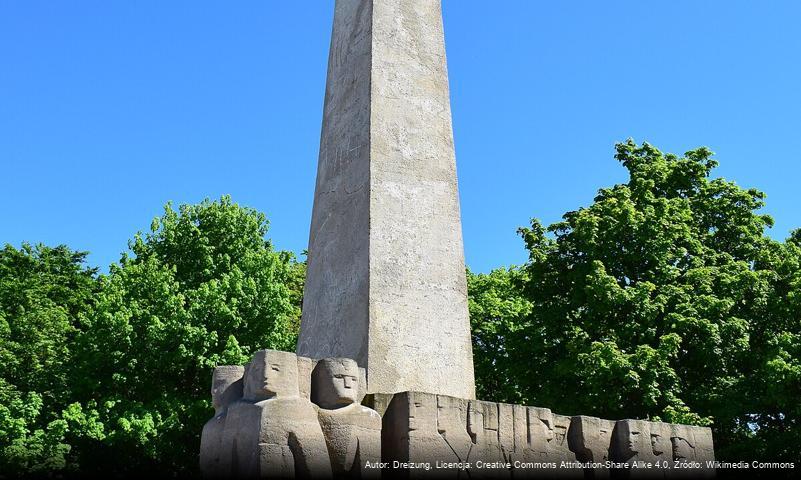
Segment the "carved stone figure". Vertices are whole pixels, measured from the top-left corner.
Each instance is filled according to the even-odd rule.
[[[594,417],[582,416],[576,416],[572,418],[568,439],[570,450],[576,453],[578,460],[582,462],[593,462],[602,463],[610,459],[610,448],[615,422]],[[598,479],[609,478],[609,470],[605,468],[591,468],[592,478]],[[590,469],[586,469],[587,476],[590,476]]]
[[[214,416],[204,425],[201,438],[200,457],[200,466],[201,474],[207,478],[215,478],[225,476],[231,460],[230,453],[226,456],[221,447],[221,445],[228,407],[234,402],[241,399],[243,394],[243,382],[244,366],[220,366],[215,368],[212,377],[211,393],[213,406],[215,410]]]
[[[416,463],[441,461],[446,462],[456,462],[476,459],[471,451],[474,442],[467,433],[467,401],[450,397],[418,392],[404,392],[392,395],[383,417],[382,436],[382,461],[387,462],[399,461]],[[443,470],[413,468],[386,471],[393,478],[458,478],[463,471],[458,468]]]
[[[366,462],[381,462],[381,418],[377,412],[358,403],[359,399],[359,370],[355,361],[350,359],[329,358],[320,360],[312,372],[311,381],[311,397],[313,402],[319,406],[318,417],[326,442],[334,475],[338,478],[380,478],[381,470],[365,468]]]
[[[246,369],[243,400],[236,402],[229,407],[222,442],[223,453],[231,452],[232,464],[227,476],[238,478],[331,478],[331,466],[325,440],[317,418],[317,410],[310,401],[299,396],[297,359],[295,354],[270,350],[263,350],[256,353]]]
[[[687,426],[681,425],[671,425],[671,438],[673,458],[676,460],[687,461],[695,460],[695,442],[693,433]]]
[[[390,395],[370,395],[371,405],[385,412],[382,435],[383,461],[426,462],[470,462],[471,468],[441,469],[430,475],[440,478],[619,478],[681,478],[684,473],[695,476],[714,476],[714,470],[670,470],[674,459],[700,461],[701,456],[711,461],[714,456],[710,429],[636,420],[613,421],[584,416],[570,417],[553,414],[550,409],[501,404],[414,392]],[[394,478],[422,478],[430,473],[416,470],[402,473],[390,472]],[[640,467],[611,471],[602,464],[610,460]],[[477,462],[503,462],[499,469],[475,467]],[[601,465],[582,465],[592,461]],[[545,466],[556,464],[556,469]]]
[[[475,459],[490,464],[506,464],[501,445],[499,406],[495,403],[482,401],[470,401],[468,408],[468,432],[474,440],[476,453]],[[471,478],[508,478],[511,470],[504,467],[474,469],[471,473]]]
[[[475,460],[476,450],[471,436],[467,429],[469,410],[469,404],[468,400],[442,395],[438,395],[437,400],[437,412],[436,419],[438,431],[448,448],[442,461],[451,462],[457,464],[464,464]],[[452,478],[467,478],[467,469],[457,466],[444,471],[442,477],[450,476]],[[445,472],[451,474],[446,476]]]
[[[672,456],[671,428],[670,424],[654,422],[648,422],[651,448],[654,460],[660,462],[661,465],[669,465],[673,459]]]
[[[558,466],[563,462],[577,462],[577,456],[569,449],[568,432],[572,418],[553,414],[549,408],[528,407],[528,414],[531,448],[531,460],[537,462],[553,462]],[[536,474],[544,474],[551,478],[568,478],[583,477],[583,472],[579,469],[565,469],[559,468],[555,470],[541,471]]]
[[[639,461],[651,461],[653,456],[650,440],[650,429],[647,421],[641,420],[621,420],[616,423],[613,438],[613,454],[616,461],[633,463]]]
[[[706,468],[706,461],[714,461],[714,456],[711,432],[710,428],[681,425],[669,425],[673,459],[682,462],[700,462],[703,468],[691,470],[673,470],[671,478],[705,478],[714,477],[715,470]]]
[[[643,420],[620,420],[616,424],[613,436],[612,451],[613,459],[618,462],[627,462],[632,468],[621,472],[621,476],[625,478],[663,478],[664,470],[647,469],[642,467],[648,464],[654,464],[657,460],[652,443],[651,430],[651,422]]]
[[[307,399],[311,400],[311,379],[312,373],[319,360],[300,356],[298,356],[298,372],[299,390],[300,396]],[[365,397],[367,390],[366,369],[358,366],[358,383],[359,391],[357,401],[360,404]]]

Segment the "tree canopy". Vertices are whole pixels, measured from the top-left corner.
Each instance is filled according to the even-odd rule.
[[[109,275],[97,276],[95,271],[81,268],[85,255],[60,247],[56,249],[23,247],[21,252],[8,247],[1,253],[0,290],[0,335],[4,335],[0,355],[10,359],[1,376],[3,392],[12,391],[8,408],[0,411],[0,437],[17,435],[0,460],[26,471],[80,468],[82,472],[196,472],[200,430],[212,411],[208,394],[212,368],[220,364],[243,364],[258,348],[294,349],[299,323],[302,268],[289,253],[275,251],[266,237],[269,224],[263,214],[238,205],[227,198],[182,206],[176,211],[168,203],[163,215],[153,220],[149,233],[136,235],[118,264],[111,265]],[[38,455],[23,465],[15,451],[30,450],[33,442],[45,443]],[[69,428],[68,422],[81,423],[82,429]]]
[[[566,414],[595,415],[608,418],[644,418],[712,426],[721,458],[795,458],[801,439],[798,395],[801,390],[801,308],[800,232],[796,231],[787,242],[776,242],[764,234],[774,221],[760,212],[766,195],[710,175],[717,164],[708,148],[699,148],[680,156],[664,154],[650,144],[618,143],[615,156],[629,172],[629,182],[600,190],[592,205],[565,214],[563,220],[545,228],[536,220],[521,231],[530,260],[520,268],[470,276],[474,340],[477,352],[495,357],[476,361],[482,394],[497,400],[548,406]]]
[[[10,474],[51,472],[68,468],[72,447],[67,438],[70,432],[87,437],[100,436],[96,419],[86,415],[72,397],[68,366],[73,359],[70,345],[78,331],[77,318],[91,309],[98,291],[96,270],[85,265],[86,252],[76,252],[63,245],[53,248],[42,245],[23,244],[19,250],[7,244],[0,252],[0,471]]]
[[[565,214],[562,221],[546,227],[536,220],[520,232],[530,257],[524,265],[467,276],[478,396],[482,399],[548,407],[559,413],[649,419],[713,426],[718,459],[796,460],[801,441],[801,229],[781,243],[765,235],[773,220],[761,212],[766,195],[712,175],[717,164],[708,148],[700,148],[679,156],[630,141],[617,145],[615,158],[629,171],[628,182],[599,190],[593,204]],[[259,348],[295,350],[306,267],[290,253],[276,250],[267,238],[269,223],[263,214],[224,198],[174,208],[169,203],[145,233],[135,234],[122,258],[104,275],[86,264],[86,253],[63,246],[6,245],[0,252],[0,472],[11,475],[61,472],[105,475],[141,473],[196,475],[200,432],[212,411],[208,393],[212,368],[222,364],[242,364]]]

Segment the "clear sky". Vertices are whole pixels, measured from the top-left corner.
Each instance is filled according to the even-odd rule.
[[[271,221],[270,236],[278,248],[299,252],[306,248],[313,195],[333,1],[112,1],[0,0],[0,244],[31,241],[91,251],[90,263],[104,268],[117,259],[136,230],[146,230],[165,202],[186,203],[230,193],[235,201],[265,212]],[[467,264],[476,272],[525,261],[527,255],[515,230],[534,216],[549,224],[568,211],[590,204],[598,188],[626,180],[624,169],[613,159],[613,143],[632,137],[678,154],[704,144],[716,152],[721,165],[716,174],[768,193],[768,211],[777,221],[770,235],[782,239],[801,222],[799,183],[801,173],[801,1],[699,0],[623,1],[443,0]]]

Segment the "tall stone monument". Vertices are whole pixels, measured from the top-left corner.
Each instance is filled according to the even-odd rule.
[[[336,0],[314,205],[309,244],[308,263],[298,355],[314,358],[341,357],[353,358],[366,372],[368,393],[424,392],[473,399],[475,392],[462,237],[440,0]]]
[[[611,421],[592,417],[559,415],[549,409],[476,400],[459,207],[440,0],[336,0],[300,338],[297,355],[267,350],[256,352],[247,367],[218,367],[212,380],[215,415],[204,428],[199,458],[202,475],[209,478],[380,478],[682,478],[714,475],[714,453],[711,429],[634,420]]]

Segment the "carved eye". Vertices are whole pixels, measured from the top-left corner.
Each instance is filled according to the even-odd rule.
[[[280,366],[275,364],[273,365],[271,365],[272,370],[277,371],[275,372],[280,372]]]

